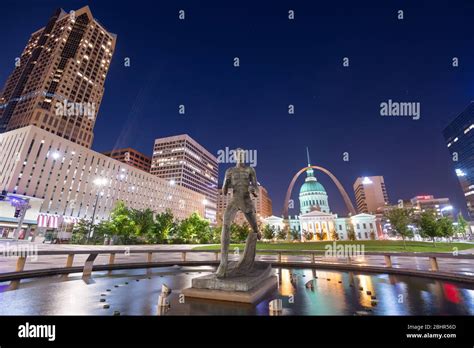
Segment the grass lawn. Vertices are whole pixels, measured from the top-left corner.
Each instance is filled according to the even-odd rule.
[[[460,243],[436,243],[435,247],[432,242],[422,242],[406,241],[407,248],[405,250],[403,241],[397,241],[385,240],[383,241],[339,241],[338,244],[357,244],[364,245],[364,250],[368,252],[384,252],[388,251],[399,252],[453,252],[455,247],[459,251],[474,248],[474,244]],[[278,243],[259,242],[257,246],[258,250],[272,249],[291,250],[325,250],[325,245],[334,243],[331,241],[322,241],[324,242],[284,243],[286,242]],[[214,245],[195,247],[194,250],[216,250],[220,249],[220,245]],[[244,244],[231,244],[230,251],[237,246],[242,250],[244,248]]]

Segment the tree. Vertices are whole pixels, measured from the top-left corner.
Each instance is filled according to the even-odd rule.
[[[348,240],[353,241],[355,241],[357,239],[356,236],[352,222],[349,221],[347,225],[347,236]]]
[[[370,232],[370,238],[371,240],[375,240],[376,239],[376,235],[374,231],[372,229]]]
[[[417,224],[420,229],[420,235],[425,238],[429,238],[433,241],[433,245],[435,245],[435,238],[441,236],[440,231],[440,227],[437,222],[435,212],[431,210],[426,211],[421,213],[419,218]]]
[[[124,203],[120,201],[116,205],[112,211],[110,216],[110,232],[113,237],[114,243],[116,240],[122,244],[135,244],[137,241],[136,228],[136,224],[132,217],[131,211],[126,207]]]
[[[467,221],[464,218],[461,212],[460,211],[457,218],[457,222],[456,233],[462,234],[465,238],[466,234],[466,231],[468,227],[469,226]]]
[[[262,235],[263,233],[263,238],[266,240],[273,240],[273,239],[275,236],[275,229],[273,225],[266,224],[263,229]]]
[[[385,213],[386,218],[389,220],[392,227],[393,232],[398,235],[402,238],[404,245],[405,250],[406,248],[406,243],[405,238],[413,236],[413,232],[408,228],[408,224],[410,223],[411,219],[411,210],[403,208],[395,208],[390,210]]]
[[[206,240],[211,234],[209,223],[208,221],[200,217],[198,213],[194,213],[187,218],[181,221],[172,236],[173,241],[177,243],[185,243],[194,244],[202,242],[200,241],[206,242]]]
[[[89,242],[92,244],[98,244],[103,245],[107,239],[108,241],[111,236],[111,229],[110,224],[111,224],[109,220],[104,220],[95,225],[93,231],[94,231],[93,235],[90,239]]]
[[[129,210],[130,216],[135,226],[135,235],[138,237],[145,237],[151,230],[154,224],[153,211],[148,208],[144,210],[132,209]]]
[[[276,236],[278,240],[286,240],[288,237],[288,231],[285,226],[283,229],[278,229],[277,232],[277,236]]]
[[[312,240],[314,236],[314,234],[313,233],[309,231],[303,230],[303,236],[305,241],[310,240]]]
[[[447,217],[443,217],[437,220],[437,225],[439,236],[449,238],[449,239],[453,236],[454,232],[454,230],[452,220]]]
[[[160,244],[169,242],[170,235],[174,233],[177,226],[173,215],[170,209],[158,214],[156,214],[153,225],[148,231],[145,236],[146,242],[152,244]]]
[[[339,236],[335,229],[333,228],[331,231],[331,240],[339,240]]]
[[[86,244],[87,240],[87,237],[90,231],[91,227],[91,223],[90,221],[85,219],[81,219],[75,224],[73,228],[73,232],[71,238],[71,242],[74,244]]]
[[[290,236],[293,241],[297,241],[300,240],[300,235],[299,231],[295,228],[292,228],[290,231]]]

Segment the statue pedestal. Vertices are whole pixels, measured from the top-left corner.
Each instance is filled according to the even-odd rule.
[[[236,263],[229,262],[229,268],[231,275],[225,278],[217,278],[215,274],[194,278],[192,281],[192,287],[182,290],[185,297],[225,301],[249,303],[255,303],[269,292],[277,287],[277,277],[274,276],[270,265],[262,262],[255,262],[251,271],[243,275],[236,273],[232,276],[232,269],[236,267]]]

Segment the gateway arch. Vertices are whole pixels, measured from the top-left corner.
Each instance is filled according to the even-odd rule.
[[[298,171],[294,176],[287,190],[283,210],[283,215],[282,213],[284,219],[288,219],[288,206],[293,188],[294,185],[299,176],[310,168],[318,170],[328,175],[332,180],[338,189],[344,201],[346,206],[349,213],[355,215],[356,211],[347,193],[342,185],[336,177],[328,170],[324,168],[319,166],[315,166],[311,165],[312,166],[305,167]]]

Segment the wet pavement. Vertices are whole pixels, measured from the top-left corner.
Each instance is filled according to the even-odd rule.
[[[474,286],[463,284],[409,276],[332,271],[316,269],[295,269],[277,268],[273,270],[279,279],[279,288],[255,305],[249,305],[185,298],[181,293],[182,289],[190,286],[192,278],[208,274],[214,271],[213,267],[206,266],[196,267],[174,267],[94,272],[92,278],[86,281],[81,278],[81,274],[74,274],[22,280],[21,283],[0,283],[0,315],[269,315],[268,304],[271,299],[282,299],[283,305],[282,315],[474,315]],[[173,290],[168,298],[170,303],[169,308],[158,307],[158,298],[163,283]],[[309,281],[312,287],[306,287]]]

